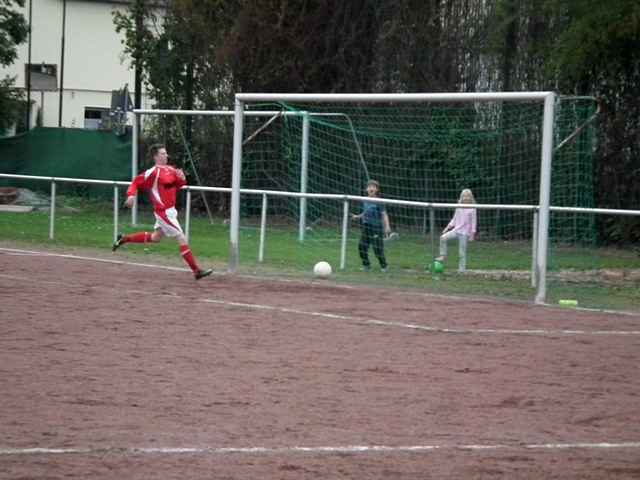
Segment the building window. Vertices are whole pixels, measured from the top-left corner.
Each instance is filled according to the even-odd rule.
[[[85,107],[84,114],[84,129],[97,130],[105,129],[109,128],[109,116],[110,112],[109,108],[99,107]]]
[[[49,64],[42,63],[38,64],[25,64],[26,74],[26,78],[30,78],[31,89],[39,91],[54,91],[58,89],[57,70],[57,64]]]

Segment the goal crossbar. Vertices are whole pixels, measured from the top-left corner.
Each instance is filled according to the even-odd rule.
[[[332,94],[287,94],[265,93],[236,93],[236,101],[245,102],[252,102],[265,101],[276,102],[280,101],[287,102],[315,102],[319,103],[330,102],[407,102],[411,103],[422,102],[461,102],[484,101],[543,101],[554,92],[478,92],[476,93],[430,93],[396,94],[368,94],[364,93]]]

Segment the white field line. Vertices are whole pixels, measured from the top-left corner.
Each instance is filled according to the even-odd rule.
[[[0,247],[0,252],[8,255],[17,256],[47,256],[77,260],[81,260],[118,265],[123,265],[164,270],[186,272],[190,272],[189,268],[153,264],[149,264],[120,260],[95,257],[82,256],[70,254],[62,254],[47,252],[16,249]],[[265,278],[257,275],[241,274],[239,277],[265,281]],[[269,281],[276,281],[286,283],[296,283],[300,280],[286,279],[275,279],[270,276]],[[331,285],[334,287],[353,289],[357,287],[347,285]],[[214,271],[213,275],[225,275],[227,272],[219,271]]]
[[[555,450],[578,449],[602,449],[606,450],[621,449],[640,449],[640,442],[623,442],[617,443],[609,442],[593,443],[580,442],[576,443],[551,443],[529,444],[500,444],[418,445],[396,446],[374,445],[316,446],[250,447],[216,447],[212,446],[192,447],[94,447],[76,448],[70,447],[52,448],[38,447],[16,448],[0,448],[0,456],[78,454],[82,455],[103,454],[139,455],[166,454],[180,455],[185,454],[215,454],[219,455],[234,454],[256,455],[277,454],[357,454],[427,452],[439,450],[491,451],[500,450]]]
[[[528,329],[465,329],[438,327],[394,321],[387,321],[370,319],[359,317],[280,307],[270,305],[235,302],[213,299],[199,299],[203,302],[233,307],[248,308],[258,310],[269,310],[306,316],[352,321],[363,324],[397,327],[419,330],[437,333],[458,334],[491,334],[514,335],[594,335],[598,336],[611,335],[640,335],[640,330],[597,330],[593,331],[583,330]]]
[[[458,329],[406,323],[392,320],[375,320],[344,315],[310,311],[267,305],[225,301],[216,299],[199,299],[199,301],[233,307],[250,308],[260,310],[273,310],[293,314],[351,321],[355,321],[359,323],[393,327],[398,327],[437,333],[460,334],[491,334],[514,335],[593,335],[597,336],[612,335],[624,336],[629,335],[640,335],[640,330],[598,330],[594,331],[582,330],[534,329]],[[189,271],[185,268],[166,266],[80,256],[68,254],[53,254],[45,252],[29,251],[16,249],[0,248],[0,252],[6,251],[12,253],[38,255],[99,262],[170,270],[175,271]],[[423,294],[424,295],[464,301],[464,297],[448,296],[437,294]],[[34,281],[30,278],[1,274],[0,277],[9,278],[16,280]],[[157,296],[157,293],[138,290],[128,290],[132,293]],[[172,293],[166,293],[162,296],[170,296],[178,298],[184,298],[178,294]],[[40,283],[53,283],[59,285],[59,281],[45,281],[39,280]],[[582,309],[594,312],[602,312],[601,310],[591,309]],[[66,285],[72,285],[68,281]]]
[[[127,261],[75,255],[71,254],[65,254],[0,247],[0,251],[12,255],[21,256],[50,256],[55,257],[115,264],[161,269],[173,271],[181,271],[188,272],[188,268],[161,265],[140,263]],[[451,294],[442,294],[422,292],[403,292],[404,294],[431,298],[440,298],[448,300],[452,300],[468,302],[471,300],[477,302],[495,303],[501,300],[472,296],[463,296]],[[581,307],[574,307],[572,310],[619,315],[640,316],[640,313],[623,311]],[[541,306],[552,308],[560,308],[556,305],[550,304],[538,305],[522,301],[510,300],[504,300],[503,303],[516,304],[522,304],[537,307]],[[299,283],[299,280],[285,279],[277,279],[270,277],[268,281],[275,281],[287,283]],[[264,282],[265,278],[257,275],[241,274],[239,277],[260,280]],[[330,284],[333,288],[356,289],[359,287],[351,285]],[[214,272],[215,275],[225,274],[225,272]],[[311,283],[323,283],[322,279]]]
[[[48,256],[78,260],[82,260],[120,265],[126,265],[147,268],[152,268],[164,270],[188,272],[188,268],[161,265],[140,263],[121,260],[116,260],[67,254],[62,254],[0,247],[0,251],[10,255],[37,256]],[[451,301],[459,301],[468,302],[470,301],[494,304],[498,302],[556,309],[561,308],[556,305],[550,304],[538,305],[522,301],[490,299],[473,296],[462,296],[450,294],[441,294],[422,292],[402,292],[406,295],[411,295],[429,298],[439,298]],[[625,311],[580,307],[575,307],[571,310],[617,315],[640,317],[640,313]],[[268,281],[274,281],[286,283],[300,283],[299,280],[277,278],[269,277]],[[255,275],[242,274],[238,277],[264,281],[266,278]],[[357,289],[358,287],[351,285],[343,285],[331,283],[332,288]],[[222,275],[227,274],[224,272],[214,271],[214,275]],[[313,281],[312,284],[318,284],[323,283],[323,281]]]
[[[47,256],[78,260],[82,260],[102,263],[106,263],[120,265],[126,265],[139,267],[161,269],[173,271],[189,271],[187,268],[181,267],[166,266],[133,262],[111,259],[107,259],[67,254],[60,254],[56,253],[32,251],[7,248],[0,248],[0,252],[5,252],[11,255],[34,256]]]
[[[284,307],[272,305],[230,301],[208,298],[195,299],[191,297],[186,297],[174,292],[157,293],[152,291],[133,289],[127,289],[126,293],[138,295],[168,297],[175,298],[192,302],[196,301],[224,307],[274,311],[306,317],[312,317],[346,321],[361,324],[403,328],[443,334],[512,335],[549,336],[547,335],[564,336],[586,335],[593,336],[640,336],[640,330],[571,330],[549,329],[497,329],[479,328],[469,329],[440,327],[389,320],[379,320],[360,317]],[[32,283],[34,278],[0,273],[0,278]],[[60,280],[38,280],[38,283],[60,285]],[[86,285],[68,282],[64,284],[71,287],[86,287]],[[99,286],[103,290],[115,287]],[[122,290],[117,290],[122,294]]]

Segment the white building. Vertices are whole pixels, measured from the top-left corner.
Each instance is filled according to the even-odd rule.
[[[36,117],[40,111],[43,126],[59,127],[63,18],[63,7],[66,2],[64,46],[64,66],[62,92],[62,127],[99,129],[103,120],[108,119],[112,101],[112,91],[122,89],[127,83],[133,99],[134,72],[130,65],[130,59],[124,56],[123,35],[116,33],[113,21],[113,10],[126,10],[128,0],[26,0],[22,13],[28,22],[30,4],[32,9],[31,54],[31,98],[33,105],[30,124],[35,125]],[[15,85],[26,90],[29,46],[27,42],[18,47],[18,57],[12,65],[0,69],[0,78],[7,76],[16,77]],[[150,107],[149,100],[143,91],[142,108]]]

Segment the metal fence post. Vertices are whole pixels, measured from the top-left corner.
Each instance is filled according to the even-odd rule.
[[[138,156],[139,128],[140,122],[140,118],[138,114],[134,112],[134,123],[132,131],[132,151],[131,174],[131,178],[132,180],[137,176],[138,172],[138,165],[139,161]],[[136,226],[138,219],[138,208],[137,195],[136,199],[131,209],[131,224]]]
[[[431,252],[431,259],[434,259],[436,257],[435,250],[435,212],[432,206],[429,210],[430,224],[430,230]]]
[[[117,240],[118,230],[119,217],[118,219],[119,209],[119,198],[118,186],[114,184],[113,197],[113,220],[114,224],[113,231],[113,240],[114,244]]]
[[[51,189],[50,212],[50,216],[49,235],[49,239],[52,240],[54,239],[55,221],[55,212],[56,190],[56,185],[55,180],[56,179],[52,178],[51,183]]]
[[[538,234],[538,212],[536,211],[533,215],[533,225],[532,248],[532,255],[531,278],[531,285],[534,289],[537,285],[537,256]]]
[[[187,242],[190,242],[190,221],[191,213],[190,215],[191,205],[191,191],[189,187],[186,187],[185,213],[185,235]]]
[[[341,243],[340,268],[343,271],[346,267],[346,255],[347,239],[349,219],[349,201],[345,200],[343,204],[342,234]]]
[[[266,228],[267,206],[267,195],[263,193],[262,198],[261,223],[260,228],[260,234],[259,247],[258,262],[262,263],[264,259],[265,240],[266,232]]]

